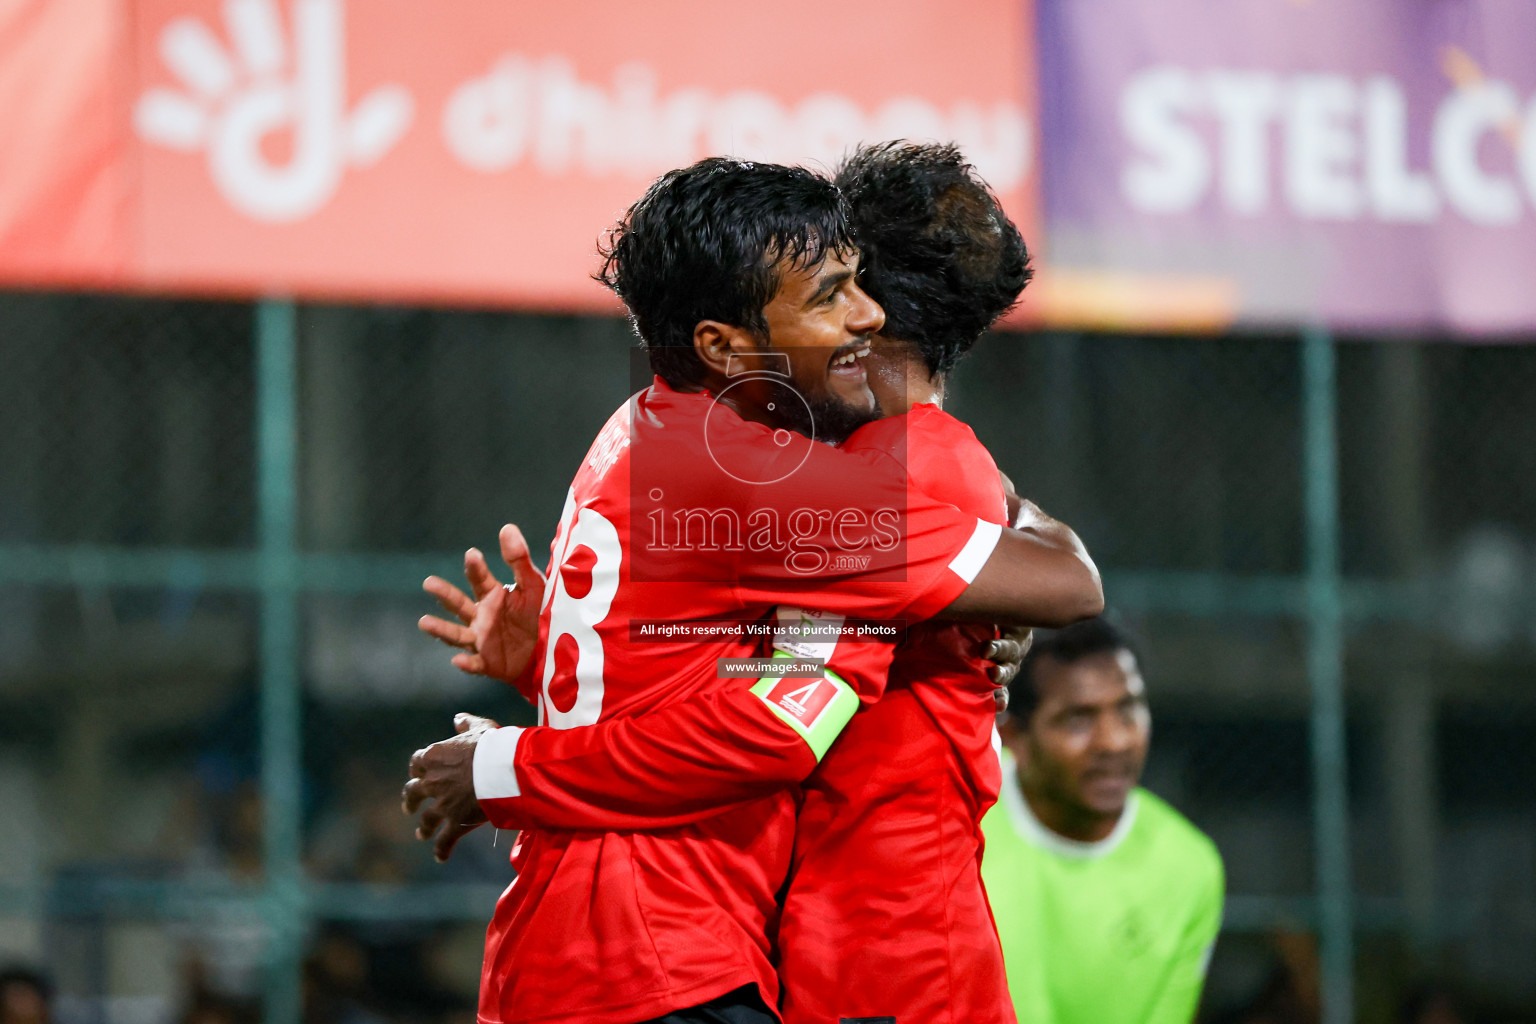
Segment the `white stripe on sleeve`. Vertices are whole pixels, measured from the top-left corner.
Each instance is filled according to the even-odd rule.
[[[979,519],[972,536],[948,567],[968,584],[972,583],[979,572],[991,555],[1000,539],[1002,527],[998,524]]]

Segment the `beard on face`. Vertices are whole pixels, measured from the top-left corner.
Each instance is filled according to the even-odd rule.
[[[807,397],[788,383],[775,379],[770,384],[771,398],[787,428],[812,439],[834,444],[841,443],[860,427],[881,418],[882,413],[877,404],[872,408],[859,408],[831,394],[822,395],[813,398]]]

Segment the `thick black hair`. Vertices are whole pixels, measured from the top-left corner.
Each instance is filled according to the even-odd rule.
[[[763,310],[778,290],[782,266],[813,267],[830,251],[853,250],[846,206],[837,188],[828,180],[802,168],[716,157],[667,173],[657,180],[609,232],[600,252],[604,261],[595,278],[615,292],[628,306],[636,330],[649,351],[652,370],[674,388],[701,384],[705,368],[692,347],[694,330],[699,321],[716,320],[767,336]]]
[[[15,985],[21,985],[32,989],[39,994],[45,1004],[51,1003],[54,993],[52,984],[46,976],[38,971],[23,966],[8,966],[0,970],[0,991]]]
[[[1135,655],[1136,650],[1129,636],[1101,615],[1048,633],[1036,632],[1034,642],[1024,659],[1019,671],[1009,686],[1008,714],[1023,724],[1027,723],[1039,705],[1041,698],[1036,678],[1037,667],[1043,657],[1061,664],[1071,664],[1097,654],[1127,651]]]
[[[931,375],[947,373],[993,323],[1012,308],[1033,274],[1026,244],[992,192],[955,146],[896,142],[861,147],[841,166],[834,179],[848,200],[855,243],[861,251],[861,286],[886,310],[885,335],[917,345]]]

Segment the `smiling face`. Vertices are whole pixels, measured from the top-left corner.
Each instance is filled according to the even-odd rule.
[[[1067,663],[1048,657],[1041,658],[1033,673],[1040,700],[1025,724],[1005,730],[1005,740],[1019,762],[1019,781],[1031,804],[1048,826],[1072,838],[1093,840],[1105,837],[1119,818],[1129,794],[1139,781],[1150,740],[1150,717],[1142,678],[1134,656],[1127,649],[1094,653]]]
[[[839,441],[864,423],[879,417],[881,411],[870,389],[863,359],[869,352],[871,338],[884,325],[884,311],[863,290],[857,282],[858,254],[851,252],[829,252],[819,264],[809,267],[786,266],[781,272],[779,289],[763,310],[769,350],[786,355],[793,387],[806,401],[814,420],[814,434],[819,440]],[[788,425],[807,434],[810,425],[794,421],[806,411],[799,402],[786,402],[775,412],[788,412]]]

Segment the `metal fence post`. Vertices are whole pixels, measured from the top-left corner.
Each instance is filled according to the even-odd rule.
[[[299,1024],[302,1016],[301,973],[305,919],[301,853],[301,688],[299,672],[298,570],[296,546],[296,310],[292,301],[268,300],[256,307],[257,409],[257,487],[260,602],[260,778],[264,812],[264,911],[268,934],[265,1018],[268,1024]]]
[[[1305,331],[1302,342],[1306,548],[1307,552],[1307,666],[1311,691],[1310,741],[1313,777],[1313,813],[1323,1024],[1353,1024],[1353,919],[1344,699],[1344,647],[1339,545],[1336,354],[1333,339],[1324,328]]]

